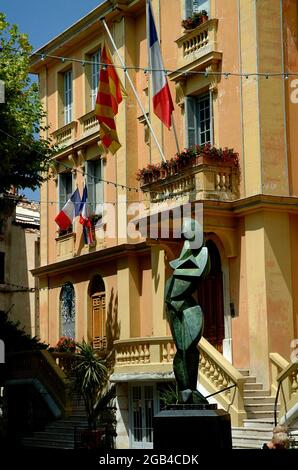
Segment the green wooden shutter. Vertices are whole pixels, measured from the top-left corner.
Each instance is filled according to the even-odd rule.
[[[196,100],[193,96],[189,96],[185,98],[185,114],[186,136],[186,147],[190,147],[196,144],[197,142],[197,136],[196,113]]]
[[[101,159],[99,159],[94,162],[95,164],[95,203],[96,201],[95,208],[95,213],[97,214],[102,213],[102,206],[104,194],[103,191],[103,182],[101,181],[103,168],[103,163]]]
[[[60,174],[59,177],[59,209],[61,210],[65,204],[67,200],[66,180],[65,176],[67,175],[63,174]]]
[[[87,186],[88,198],[87,200],[89,204],[90,214],[94,213],[95,206],[94,205],[95,200],[94,191],[94,161],[87,161]]]

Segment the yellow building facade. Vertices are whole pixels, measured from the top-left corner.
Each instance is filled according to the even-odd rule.
[[[73,336],[79,341],[84,338],[100,349],[114,346],[116,353],[112,378],[117,384],[117,447],[145,447],[152,442],[152,413],[158,409],[158,388],[173,380],[172,367],[174,348],[164,309],[164,284],[171,271],[168,263],[178,255],[182,246],[181,239],[128,233],[133,215],[147,221],[149,207],[158,212],[167,204],[202,206],[204,232],[212,263],[211,275],[197,288],[205,316],[205,339],[201,346],[202,369],[200,383],[210,392],[237,382],[239,394],[231,407],[233,424],[241,424],[247,415],[241,394],[242,378],[237,369],[249,369],[266,390],[274,390],[271,353],[277,353],[289,362],[298,329],[298,164],[297,158],[298,82],[292,74],[298,73],[297,37],[298,13],[296,0],[212,0],[206,1],[152,0],[163,59],[175,107],[173,112],[180,150],[196,143],[232,148],[239,154],[239,167],[220,161],[201,161],[151,181],[138,181],[136,176],[138,169],[160,162],[160,156],[122,68],[116,68],[128,95],[120,105],[116,123],[121,148],[115,155],[105,152],[99,137],[99,125],[94,114],[94,109],[101,51],[105,35],[100,18],[105,17],[106,21],[167,159],[173,158],[177,151],[173,132],[166,129],[153,113],[146,34],[146,10],[144,0],[106,1],[32,55],[31,71],[39,76],[41,99],[47,114],[48,134],[60,148],[51,171],[51,177],[41,188],[40,268],[34,271],[40,282],[40,331],[42,339],[54,346],[62,335]],[[94,224],[95,243],[84,245],[81,225],[76,218],[70,231],[60,232],[54,218],[77,186],[81,192],[87,183],[90,206],[95,221],[104,209],[103,223]],[[180,24],[188,15],[203,8],[209,17],[193,29],[184,29]],[[143,203],[142,214],[136,214],[131,203]],[[224,407],[230,399],[227,394],[220,403]],[[114,63],[119,66],[117,55],[111,50]]]

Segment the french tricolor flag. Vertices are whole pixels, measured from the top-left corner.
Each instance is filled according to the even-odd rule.
[[[57,216],[56,215],[55,222],[57,223],[61,230],[67,230],[69,226],[73,223],[74,218],[79,215],[80,211],[81,198],[79,192],[78,187],[73,193]]]
[[[85,244],[89,245],[93,243],[92,226],[90,218],[88,202],[87,203],[88,195],[87,188],[85,184],[83,191],[83,193],[80,208],[80,217],[79,221],[83,226],[83,235]]]
[[[154,112],[165,125],[169,128],[171,127],[171,115],[174,109],[172,100],[164,68],[156,29],[150,0],[147,1],[147,31],[149,46],[149,56],[150,68],[157,71],[152,71],[152,80],[153,104]]]

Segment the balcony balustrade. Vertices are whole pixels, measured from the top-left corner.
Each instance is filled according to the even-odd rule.
[[[185,31],[183,35],[176,40],[176,43],[178,47],[178,65],[177,69],[181,69],[193,65],[196,67],[201,65],[205,66],[221,60],[221,53],[218,49],[217,40],[217,33],[218,19],[210,19],[189,31]],[[178,75],[175,72],[173,76]]]
[[[96,132],[99,132],[99,123],[95,115],[94,110],[92,110],[92,111],[86,114],[79,119],[79,120],[81,127],[81,133],[84,137],[85,136],[92,134]]]
[[[220,161],[202,156],[198,156],[187,162],[178,163],[168,168],[161,168],[158,170],[144,174],[140,182],[141,189],[145,194],[150,203],[159,203],[168,199],[175,198],[184,202],[188,202],[208,199],[224,201],[233,201],[239,197],[239,187],[240,175],[238,166],[236,166],[234,161]]]
[[[76,134],[77,123],[76,121],[72,121],[72,122],[58,129],[52,133],[52,136],[54,140],[54,143],[58,146],[68,146],[72,144],[75,140]]]

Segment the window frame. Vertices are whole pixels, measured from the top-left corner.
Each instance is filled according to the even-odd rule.
[[[90,210],[90,214],[98,215],[102,213],[101,208],[104,201],[104,188],[103,181],[99,180],[103,178],[103,160],[100,158],[96,159],[88,160],[86,162],[86,171],[87,179],[86,177],[88,196],[88,201]],[[95,166],[96,162],[98,164],[98,168],[96,170]],[[95,174],[97,170],[99,174]],[[97,182],[95,179],[96,177],[98,180]]]
[[[191,147],[195,145],[201,145],[207,143],[214,144],[214,138],[213,115],[213,102],[212,91],[210,91],[195,95],[187,96],[185,100],[185,118],[186,146],[187,148]],[[199,106],[208,96],[209,102],[209,129],[204,131],[201,129],[202,123],[200,119],[200,111]],[[210,140],[203,142],[202,139],[202,134],[208,132],[209,130],[210,136]],[[191,133],[193,134],[191,138]]]
[[[160,408],[159,395],[157,389],[157,384],[150,382],[135,382],[129,384],[129,436],[130,448],[135,449],[148,449],[153,448],[153,437],[151,441],[146,441],[144,430],[146,429],[143,424],[146,421],[145,416],[145,407],[143,406],[145,401],[145,387],[152,387],[153,416],[158,412]],[[133,433],[134,428],[133,403],[133,387],[140,387],[141,391],[141,397],[140,401],[142,402],[141,408],[142,406],[142,440],[140,441],[135,441]],[[153,433],[153,426],[152,428],[152,435]]]
[[[64,118],[64,125],[66,125],[72,122],[73,118],[73,76],[72,69],[67,69],[63,74],[63,96]]]
[[[84,114],[88,114],[95,110],[95,106],[98,88],[99,77],[100,71],[100,64],[102,48],[102,43],[94,43],[93,45],[83,52],[86,61],[84,69],[84,91],[85,95],[84,104]],[[96,65],[93,64],[96,62],[100,63]]]
[[[62,172],[58,174],[58,198],[59,210],[61,210],[68,200],[72,194],[73,192],[73,174],[69,171],[65,172]],[[64,193],[64,199],[63,201],[61,196],[62,192],[62,189],[61,191],[62,185],[62,179],[67,177],[70,176],[70,183],[71,193],[67,192],[67,184],[64,184],[65,189]]]
[[[68,281],[66,282],[65,282],[61,288],[59,298],[59,323],[60,337],[65,336],[70,337],[74,339],[76,338],[76,322],[77,324],[76,317],[76,294],[74,286],[72,282]],[[72,313],[71,311],[72,318],[73,316],[72,322],[72,326],[74,334],[73,336],[67,334],[66,330],[63,331],[64,324],[63,322],[62,307],[62,303],[64,300],[62,297],[63,293],[63,289],[67,288],[65,287],[71,287],[73,296],[72,301],[73,305],[71,307]]]
[[[95,107],[97,94],[98,90],[98,86],[100,70],[100,65],[99,65],[101,58],[101,49],[100,47],[97,51],[92,54],[91,54],[90,58],[92,63],[91,66],[91,109],[93,110]]]

